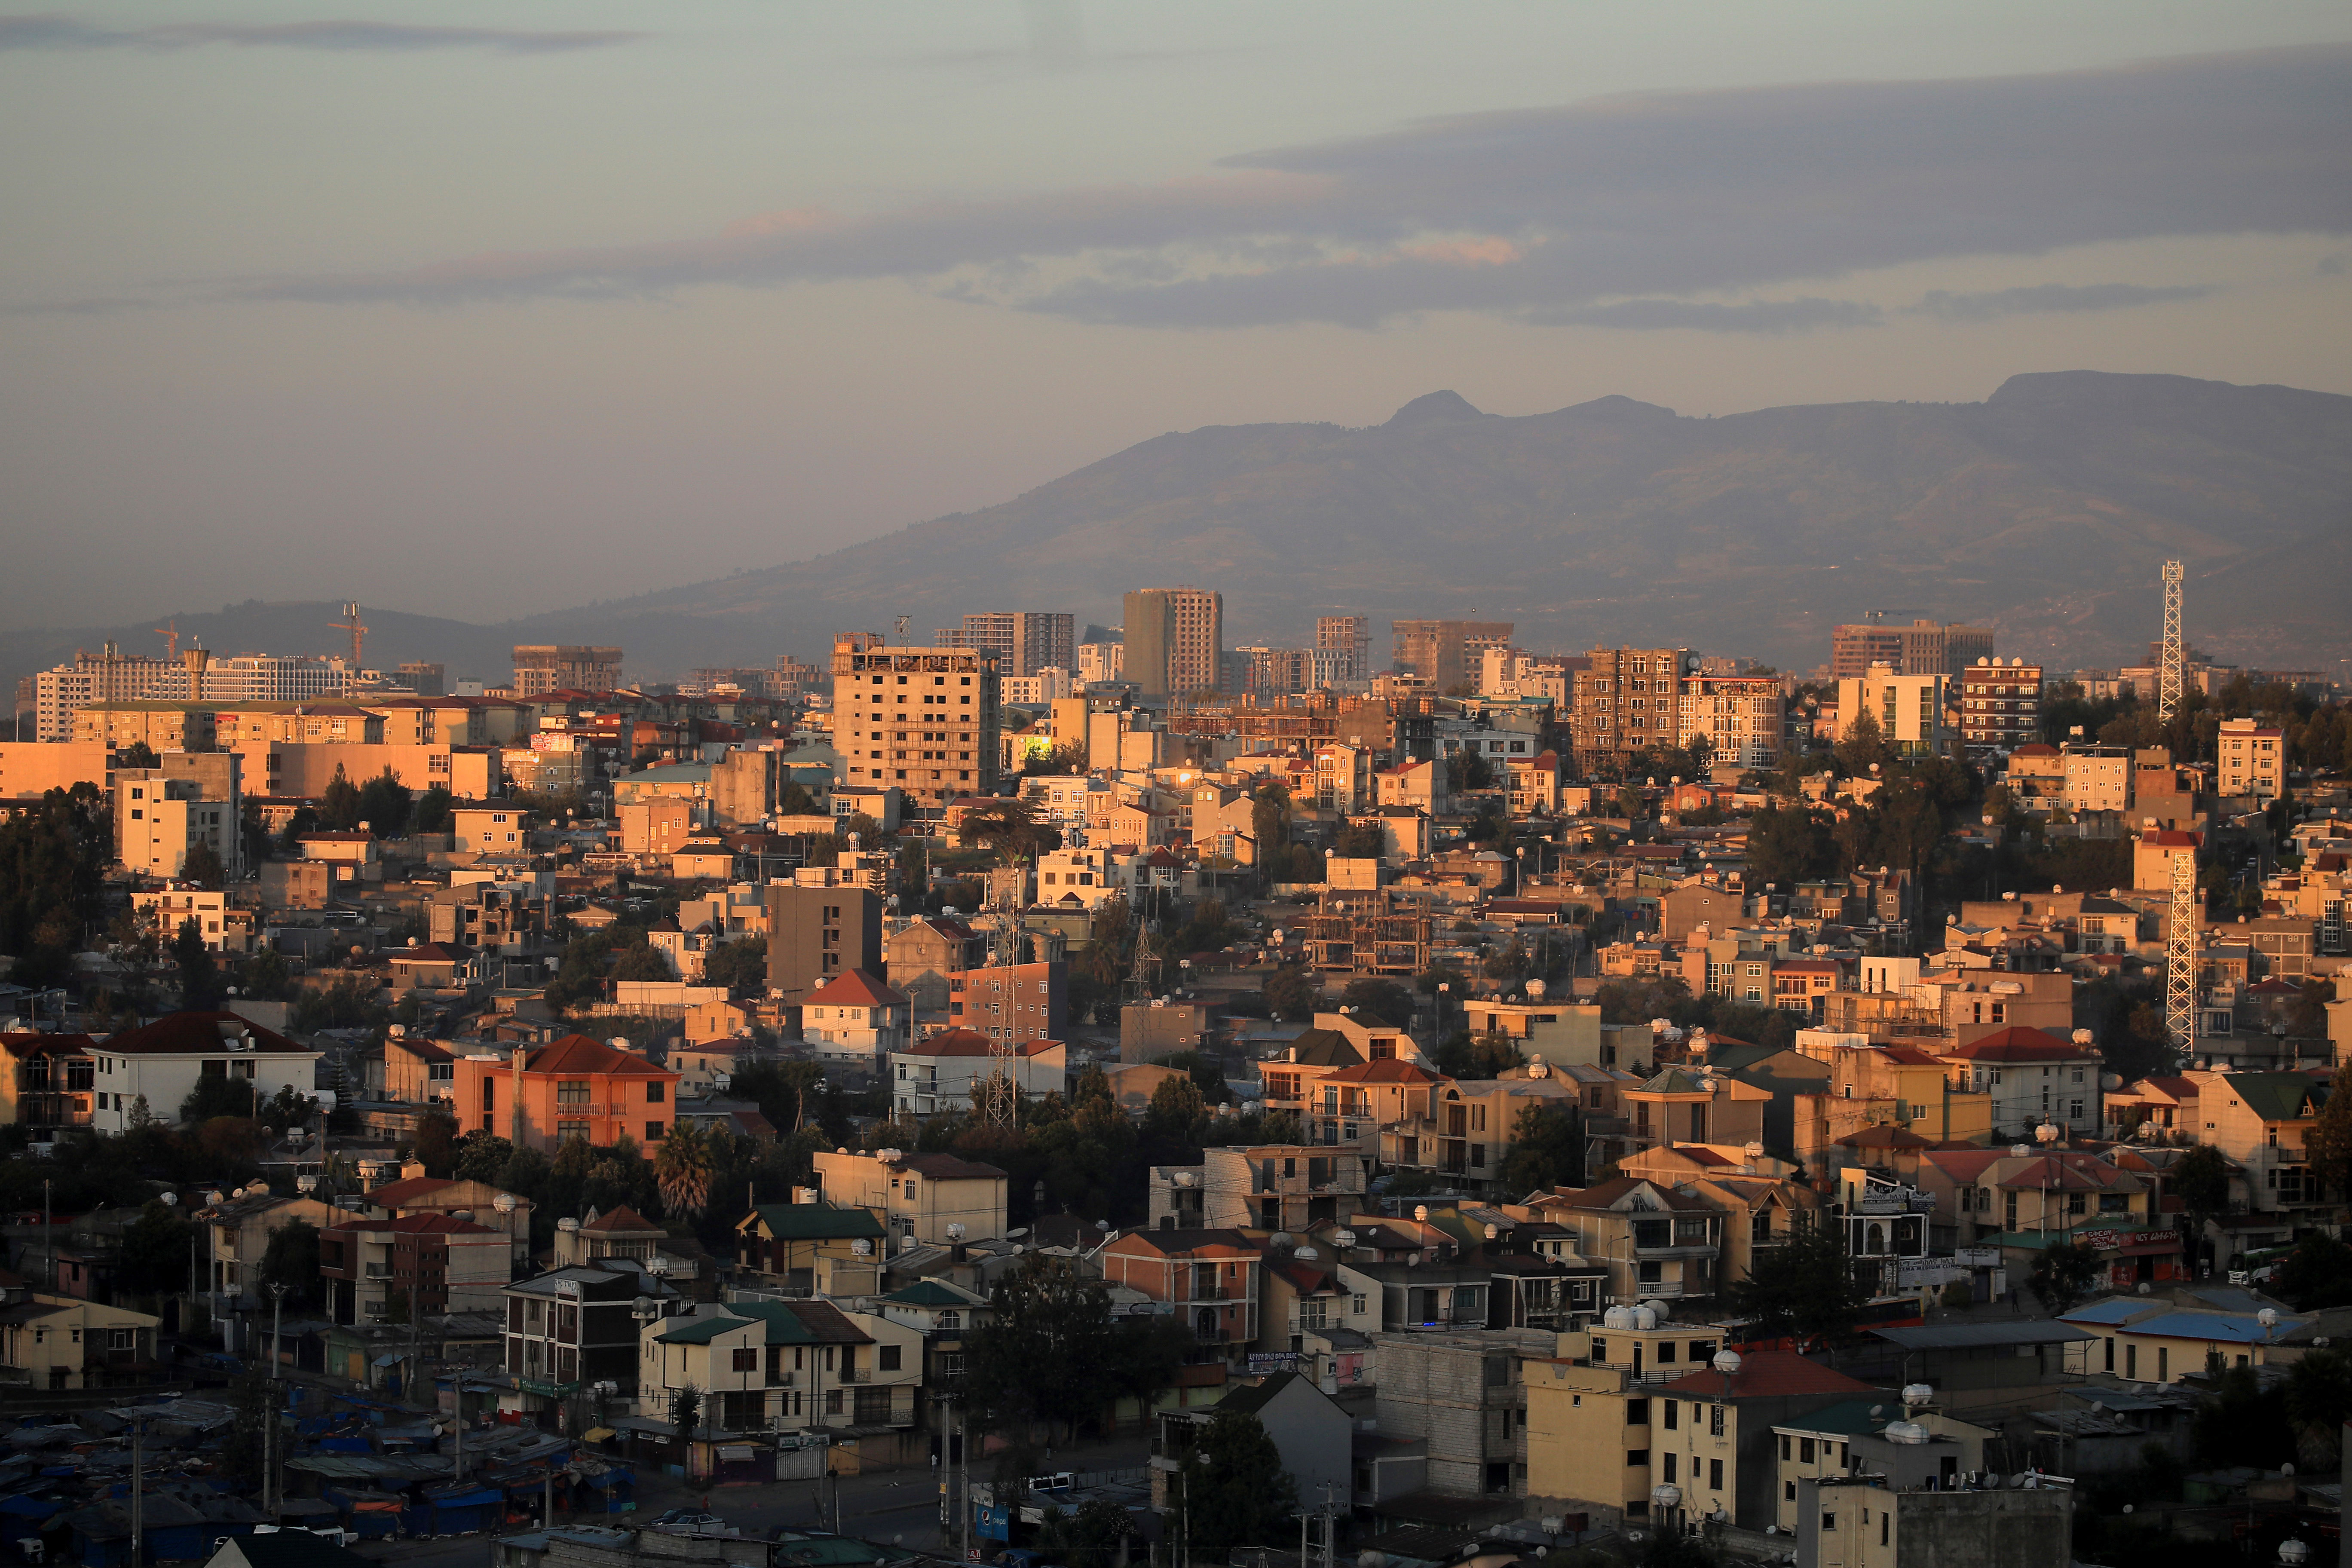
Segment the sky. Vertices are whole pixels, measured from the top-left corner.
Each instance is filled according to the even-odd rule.
[[[2352,393],[2352,15],[2339,4],[812,4],[281,5],[183,1],[0,14],[0,569],[18,625],[82,625],[245,600],[327,598],[488,621],[802,559],[939,515],[992,504],[1163,431],[1274,419],[1365,425],[1439,387],[1513,416],[1619,393],[1698,415],[1839,399],[1977,400],[2020,371],[2159,372]]]

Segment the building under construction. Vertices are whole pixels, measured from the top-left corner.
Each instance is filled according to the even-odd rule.
[[[1430,962],[1433,923],[1425,904],[1402,901],[1387,890],[1328,890],[1321,895],[1316,912],[1304,922],[1309,963],[1315,970],[1412,977],[1426,970]]]

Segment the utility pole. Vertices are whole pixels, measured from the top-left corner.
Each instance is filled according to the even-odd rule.
[[[130,1518],[131,1538],[131,1568],[144,1568],[143,1545],[143,1421],[134,1419],[131,1426],[132,1466]]]
[[[270,1363],[268,1386],[268,1416],[265,1430],[265,1466],[264,1487],[265,1506],[272,1523],[277,1522],[278,1491],[276,1450],[278,1435],[281,1377],[279,1360],[283,1300],[289,1287],[282,1283],[271,1282],[267,1287],[273,1300],[273,1321],[269,1352]]]

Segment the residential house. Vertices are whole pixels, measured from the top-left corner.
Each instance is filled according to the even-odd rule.
[[[940,917],[922,917],[889,932],[884,942],[886,971],[894,990],[901,994],[917,1013],[943,1015],[947,1012],[950,973],[982,966],[988,962],[989,943],[986,933],[975,931],[962,922]]]
[[[1236,1361],[1259,1336],[1259,1251],[1235,1229],[1205,1228],[1195,1230],[1142,1230],[1110,1240],[1097,1254],[1106,1284],[1135,1290],[1191,1329],[1200,1349]]]
[[[383,1047],[381,1092],[385,1099],[411,1105],[455,1105],[456,1057],[443,1046],[421,1037],[410,1036],[404,1026],[393,1025]]]
[[[1382,1163],[1402,1170],[1424,1170],[1439,1176],[1452,1186],[1504,1196],[1504,1171],[1518,1134],[1521,1115],[1530,1108],[1580,1107],[1584,1086],[1539,1059],[1533,1059],[1493,1080],[1433,1079],[1426,1095],[1398,1093],[1394,1116],[1381,1116],[1377,1134]],[[1374,1063],[1360,1070],[1367,1073],[1386,1064]],[[1367,1102],[1386,1110],[1387,1100]]]
[[[902,1246],[910,1241],[944,1245],[999,1239],[1005,1234],[1008,1174],[997,1167],[941,1153],[929,1154],[881,1150],[870,1154],[818,1152],[813,1161],[823,1198],[835,1204],[874,1211]]]
[[[2265,1307],[2245,1310],[2234,1304],[2252,1300],[2242,1292],[2179,1287],[2163,1296],[2120,1295],[2095,1300],[2062,1314],[2059,1321],[2094,1336],[2068,1346],[2068,1371],[2086,1376],[2111,1374],[2127,1381],[2164,1384],[2206,1373],[2209,1357],[2219,1356],[2224,1368],[2269,1365],[2273,1352],[2315,1320]]]
[[[2231,1072],[2194,1070],[2183,1075],[2197,1087],[2194,1136],[2246,1170],[2247,1206],[2259,1214],[2313,1220],[2333,1211],[2322,1180],[2313,1173],[2308,1152],[2309,1136],[2330,1089],[2315,1075],[2297,1072]]]
[[[920,1383],[928,1386],[953,1385],[963,1374],[963,1342],[969,1332],[992,1320],[989,1298],[950,1280],[929,1276],[877,1299],[880,1315],[921,1335]]]
[[[1528,1197],[1530,1215],[1562,1226],[1576,1235],[1575,1249],[1587,1260],[1606,1264],[1610,1270],[1610,1300],[1619,1302],[1713,1297],[1717,1292],[1724,1215],[1715,1205],[1645,1178],[1621,1177],[1580,1190],[1559,1189]]]
[[[88,1034],[0,1033],[0,1050],[5,1050],[5,1062],[0,1062],[0,1119],[38,1130],[90,1126],[92,1119],[91,1101],[94,1089],[96,1042]]]
[[[1003,1069],[1024,1100],[1035,1100],[1066,1089],[1067,1052],[1063,1042],[1037,1038],[1010,1047],[1001,1058],[996,1044],[968,1029],[947,1029],[892,1051],[887,1058],[894,1113],[917,1119],[947,1111],[967,1111],[971,1108],[973,1089]]]
[[[1307,1110],[1303,1123],[1311,1142],[1329,1144],[1367,1146],[1368,1152],[1377,1152],[1382,1128],[1401,1120],[1422,1120],[1430,1117],[1438,1086],[1449,1082],[1424,1068],[1402,1059],[1387,1058],[1323,1074],[1317,1086],[1318,1100]]]
[[[566,1267],[508,1285],[499,1292],[505,1300],[504,1372],[514,1380],[513,1391],[500,1395],[501,1410],[550,1420],[581,1390],[609,1380],[631,1396],[638,1390],[637,1314],[642,1310],[657,1315],[674,1310],[678,1293],[660,1278],[622,1262],[601,1267]]]
[[[531,1255],[531,1218],[535,1206],[530,1199],[478,1180],[436,1178],[424,1175],[421,1163],[410,1161],[400,1179],[372,1188],[364,1195],[364,1212],[370,1218],[389,1219],[427,1215],[456,1215],[496,1230],[506,1238],[513,1268],[526,1267]]]
[[[271,1235],[297,1219],[321,1230],[346,1216],[325,1204],[305,1196],[277,1197],[257,1182],[229,1196],[213,1195],[193,1215],[205,1256],[206,1291],[212,1296],[215,1317],[225,1314],[225,1303],[256,1291]]]
[[[330,1318],[341,1324],[386,1322],[398,1316],[500,1310],[502,1290],[511,1276],[509,1237],[490,1227],[446,1214],[418,1213],[394,1218],[349,1218],[319,1233],[320,1274],[327,1283]]]
[[[838,1206],[823,1201],[814,1189],[797,1189],[794,1203],[758,1205],[737,1224],[737,1268],[757,1277],[760,1287],[793,1296],[820,1295],[848,1297],[873,1293],[880,1285],[882,1256],[888,1237],[880,1215],[866,1207]]]
[[[1817,1409],[1776,1426],[1778,1482],[1773,1523],[1781,1536],[1798,1537],[1802,1483],[1827,1483],[1862,1475],[1878,1476],[1907,1488],[1924,1483],[1939,1489],[1958,1487],[1959,1477],[1985,1469],[1985,1444],[1999,1433],[1919,1405],[1858,1399]],[[1856,1509],[1852,1527],[1866,1527],[1874,1521]],[[1889,1426],[1908,1422],[1910,1429],[1888,1436]]]
[[[802,1039],[814,1045],[819,1060],[838,1062],[869,1071],[882,1071],[894,1053],[905,1050],[909,1037],[912,1009],[908,996],[861,970],[852,970],[817,988],[803,1005]]]
[[[845,1310],[829,1300],[747,1300],[698,1306],[692,1313],[649,1321],[640,1329],[635,1382],[643,1395],[666,1404],[680,1389],[700,1390],[712,1405],[709,1436],[697,1445],[688,1468],[704,1479],[717,1479],[724,1454],[717,1440],[774,1431],[835,1431],[865,1458],[903,1459],[897,1452],[870,1452],[860,1445],[882,1435],[874,1428],[907,1430],[916,1424],[924,1359],[922,1335],[916,1328],[881,1313]]]
[[[1556,1067],[1574,1063],[1594,1066],[1607,1065],[1602,1057],[1603,1040],[1600,1005],[1557,999],[1511,1001],[1497,997],[1466,997],[1462,1000],[1462,1025],[1475,1036],[1498,1035],[1510,1041],[1523,1062],[1538,1058]]]
[[[1200,1433],[1218,1413],[1228,1410],[1255,1417],[1278,1453],[1281,1468],[1289,1476],[1303,1506],[1320,1506],[1314,1500],[1348,1497],[1350,1421],[1346,1412],[1311,1380],[1291,1371],[1281,1371],[1233,1389],[1214,1406],[1160,1412],[1158,1436],[1150,1462],[1152,1506],[1164,1511],[1179,1507],[1174,1479],[1190,1458]]]
[[[677,1073],[633,1053],[575,1033],[534,1049],[517,1045],[508,1059],[471,1054],[455,1062],[456,1115],[463,1131],[486,1131],[544,1153],[554,1154],[565,1138],[580,1136],[594,1147],[611,1147],[625,1137],[647,1146],[660,1142],[674,1119]]]
[[[1944,1053],[1957,1087],[1988,1096],[1988,1120],[1995,1136],[2031,1135],[2039,1125],[2057,1124],[2071,1137],[2096,1137],[2103,1126],[2101,1076],[2105,1068],[2102,1055],[2088,1040],[2066,1041],[2038,1028],[2013,1026]]]
[[[70,1297],[37,1292],[0,1308],[0,1385],[39,1393],[131,1386],[156,1381],[164,1370],[157,1356],[158,1317]]]
[[[1205,1149],[1199,1165],[1156,1168],[1150,1174],[1149,1226],[1160,1229],[1234,1228],[1303,1234],[1311,1226],[1355,1211],[1365,1195],[1367,1173],[1365,1161],[1357,1153],[1318,1145],[1255,1145]]]
[[[121,1133],[130,1126],[134,1110],[143,1103],[148,1115],[171,1121],[202,1079],[219,1078],[251,1088],[257,1106],[287,1088],[305,1096],[315,1089],[316,1065],[322,1053],[306,1048],[279,1034],[228,1011],[183,1011],[168,1014],[152,1023],[110,1036],[95,1048],[93,1128],[102,1131]]]

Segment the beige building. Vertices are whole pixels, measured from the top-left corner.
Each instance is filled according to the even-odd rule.
[[[820,1060],[840,1061],[873,1071],[885,1068],[891,1054],[906,1048],[911,1026],[911,1010],[908,998],[894,988],[862,971],[854,970],[825,984],[809,996],[803,1007],[802,1039],[814,1045]]]
[[[0,1384],[30,1391],[44,1392],[128,1386],[150,1382],[156,1363],[158,1318],[73,1297],[35,1292],[26,1300],[0,1311]]]
[[[152,921],[159,940],[167,945],[176,939],[185,922],[194,921],[208,952],[241,953],[251,951],[256,921],[251,910],[232,907],[226,893],[169,882],[160,889],[134,891],[130,897],[134,912]]]
[[[116,771],[112,789],[117,857],[126,869],[138,876],[173,878],[183,873],[188,853],[201,844],[210,847],[229,880],[245,875],[241,760],[232,753],[173,752],[160,754],[158,768]]]
[[[609,691],[621,686],[623,650],[617,647],[567,645],[518,645],[513,647],[515,697],[529,698],[557,690]]]
[[[40,742],[56,743],[76,739],[75,715],[84,707],[96,703],[136,700],[148,694],[158,683],[170,678],[177,667],[167,659],[124,654],[110,641],[97,654],[79,649],[73,662],[39,673],[35,679],[36,734]]]
[[[1683,677],[1678,742],[1686,748],[1704,736],[1713,761],[1750,768],[1771,768],[1779,765],[1784,722],[1784,698],[1780,677],[1692,674]]]
[[[323,793],[340,769],[353,784],[362,784],[389,770],[399,783],[418,795],[438,784],[460,800],[482,800],[495,795],[504,775],[496,752],[437,744],[419,746],[354,743],[272,743],[238,748],[246,756],[247,787],[269,795],[316,798]]]
[[[488,805],[455,807],[452,812],[452,849],[460,853],[518,855],[529,853],[529,814],[509,805]]]
[[[2265,800],[2278,797],[2284,786],[2285,740],[2283,731],[2246,719],[2222,721],[2216,740],[2217,756],[2216,788],[2223,796],[2247,796]]]
[[[1137,683],[1145,696],[1168,696],[1219,689],[1223,650],[1222,593],[1180,587],[1130,591],[1124,598],[1124,679]]]
[[[240,1192],[229,1194],[194,1214],[205,1259],[206,1291],[214,1297],[215,1316],[221,1312],[224,1300],[258,1291],[261,1268],[271,1235],[297,1219],[324,1231],[350,1215],[308,1196],[278,1197],[257,1182]]]
[[[86,782],[103,794],[110,794],[110,750],[103,741],[79,742],[68,741],[53,742],[0,742],[0,803],[17,800],[36,800],[53,789],[70,790],[75,784]]]
[[[838,1206],[869,1209],[879,1215],[891,1236],[936,1245],[1001,1238],[1005,1227],[1007,1173],[995,1167],[943,1154],[919,1154],[884,1149],[872,1154],[817,1152],[813,1161],[824,1200]]]
[[[1693,668],[1688,649],[1592,649],[1587,668],[1575,672],[1571,720],[1577,764],[1586,772],[1612,770],[1624,759],[1649,747],[1676,743],[1680,731],[1680,696],[1683,679]]]
[[[1437,619],[1392,620],[1392,668],[1395,672],[1417,677],[1441,694],[1475,683],[1482,672],[1486,649],[1509,647],[1515,633],[1515,623]]]
[[[834,737],[845,784],[851,788],[898,787],[911,800],[938,808],[961,796],[995,794],[999,783],[1000,672],[994,654],[985,649],[888,647],[877,633],[836,636],[834,663]]]
[[[70,739],[80,743],[100,743],[118,751],[142,744],[159,753],[168,751],[211,752],[216,743],[216,713],[211,705],[155,700],[128,700],[96,703],[79,709],[73,716]]]
[[[1840,680],[1865,675],[1873,666],[1884,665],[1898,674],[1958,676],[1967,668],[1993,653],[1993,635],[1990,630],[1918,619],[1907,626],[1888,626],[1879,623],[1842,625],[1832,629],[1831,677]]]
[[[1948,754],[1958,737],[1946,720],[1946,689],[1949,679],[1945,673],[1901,674],[1885,666],[1874,666],[1864,675],[1838,681],[1838,712],[1842,736],[1850,732],[1859,715],[1867,713],[1878,728],[1883,742],[1894,754],[1910,757]]]
[[[656,1319],[642,1325],[636,1382],[641,1407],[666,1411],[674,1394],[688,1388],[701,1391],[712,1406],[710,1425],[717,1436],[736,1438],[754,1434],[841,1429],[841,1443],[862,1445],[891,1428],[912,1428],[919,1421],[925,1342],[921,1329],[877,1313],[844,1310],[831,1300],[699,1303],[687,1315]],[[688,1468],[697,1479],[711,1479],[729,1456],[726,1447],[706,1438],[694,1443]]]

